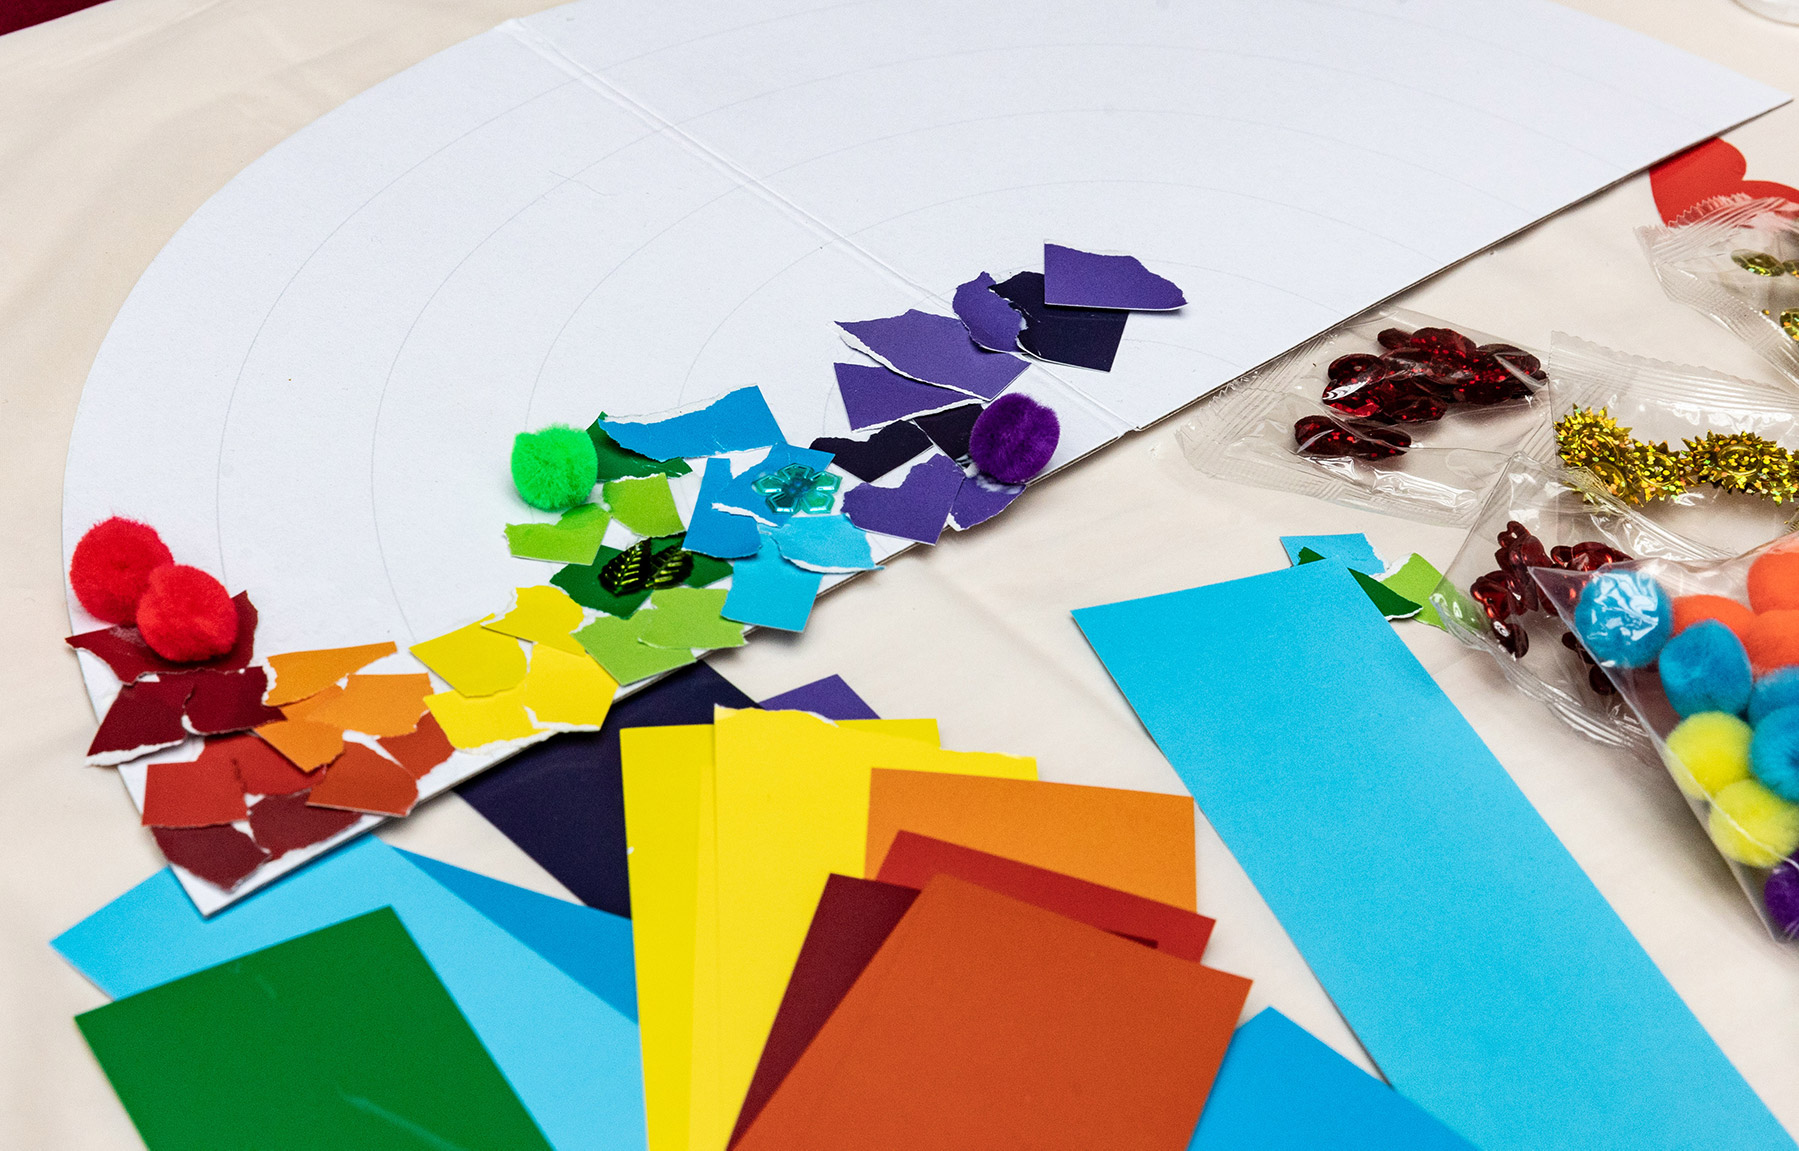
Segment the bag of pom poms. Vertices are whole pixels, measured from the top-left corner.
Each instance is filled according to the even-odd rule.
[[[1653,269],[1667,296],[1700,311],[1738,336],[1795,383],[1799,383],[1799,230],[1793,218],[1796,206],[1780,198],[1717,202],[1680,218],[1673,226],[1639,228],[1638,234]]]
[[[1551,414],[1556,453],[1564,466],[1584,470],[1613,496],[1681,536],[1735,555],[1793,530],[1799,517],[1799,398],[1787,387],[1626,354],[1558,333],[1552,339],[1549,360]]]
[[[1547,404],[1540,394],[1547,379],[1538,355],[1489,334],[1402,309],[1384,307],[1352,320],[1225,388],[1176,434],[1191,466],[1226,479],[1308,495],[1432,523],[1464,525],[1475,515],[1487,490],[1513,451],[1541,454],[1549,449]]]
[[[1799,939],[1799,539],[1787,538],[1731,558],[1711,561],[1647,558],[1607,565],[1586,573],[1537,567],[1532,573],[1539,590],[1626,702],[1770,931],[1780,939]]]
[[[1589,661],[1531,579],[1530,570],[1538,565],[1585,571],[1626,557],[1721,558],[1726,554],[1682,538],[1609,495],[1587,475],[1520,454],[1509,459],[1432,599],[1448,631],[1464,644],[1490,652],[1509,682],[1584,736],[1605,745],[1648,750],[1649,741],[1606,675]]]

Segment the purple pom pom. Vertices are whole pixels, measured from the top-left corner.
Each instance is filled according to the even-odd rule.
[[[1059,439],[1059,420],[1053,410],[1021,394],[1009,393],[999,397],[984,410],[973,425],[969,445],[970,457],[979,469],[994,480],[1010,484],[1023,483],[1040,473],[1052,457]]]
[[[1764,904],[1777,929],[1790,938],[1799,938],[1799,864],[1790,858],[1777,865],[1766,881],[1764,889]]]

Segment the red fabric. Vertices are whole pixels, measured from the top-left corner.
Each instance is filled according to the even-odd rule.
[[[93,6],[101,0],[0,0],[0,35],[47,21]]]

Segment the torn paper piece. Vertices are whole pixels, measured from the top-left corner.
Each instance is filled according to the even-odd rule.
[[[562,588],[552,585],[541,585],[515,589],[514,606],[498,619],[488,620],[482,625],[489,630],[558,648],[571,654],[582,654],[583,650],[572,637],[571,632],[581,625],[585,617],[581,607]]]
[[[583,648],[572,654],[557,647],[539,645],[533,649],[529,671],[523,683],[523,701],[538,727],[565,730],[597,730],[604,721],[619,686]]]
[[[766,710],[791,710],[808,711],[834,721],[878,719],[878,715],[840,676],[834,674],[761,701],[756,706]]]
[[[1414,552],[1396,572],[1380,581],[1389,589],[1406,599],[1421,604],[1421,609],[1415,617],[1419,622],[1444,630],[1444,624],[1430,598],[1443,579],[1442,574],[1420,554]]]
[[[733,477],[730,459],[722,457],[708,458],[684,542],[686,550],[722,559],[735,559],[753,555],[758,546],[755,522],[751,517],[731,513],[715,506],[722,498]]]
[[[614,519],[639,536],[665,536],[679,533],[684,529],[665,475],[607,481],[603,489],[604,499]]]
[[[304,720],[285,720],[255,729],[255,734],[273,747],[301,770],[311,772],[335,759],[343,751],[344,743],[341,730],[333,727]]]
[[[806,571],[784,560],[772,536],[764,531],[757,557],[738,561],[734,568],[733,579],[722,613],[725,618],[743,623],[798,632],[804,628],[824,577],[817,573]]]
[[[472,697],[484,696],[511,689],[521,682],[526,672],[526,658],[516,638],[486,629],[482,619],[434,639],[410,646],[409,651],[461,695]]]
[[[640,641],[639,636],[645,623],[644,615],[629,619],[601,618],[576,633],[577,638],[597,662],[620,684],[628,684],[693,662],[696,658],[691,650],[654,647]]]
[[[957,530],[964,530],[990,519],[1004,510],[1024,491],[1024,486],[1001,484],[983,475],[978,474],[965,477],[950,510],[950,525]]]
[[[595,447],[597,463],[596,479],[600,482],[614,479],[662,474],[673,477],[687,474],[692,470],[684,459],[678,457],[657,461],[620,447],[601,426],[606,417],[604,413],[585,430]]]
[[[201,669],[226,671],[247,667],[252,657],[257,614],[246,593],[239,593],[232,601],[238,616],[238,630],[233,649],[209,661],[182,664],[167,660],[156,654],[143,639],[137,627],[113,627],[69,637],[64,641],[72,647],[89,652],[102,660],[122,683],[128,684],[149,674],[189,672]]]
[[[374,661],[397,652],[396,644],[389,641],[375,644],[287,653],[269,656],[267,662],[276,679],[264,701],[273,707],[299,701],[318,692]]]
[[[86,759],[89,764],[108,765],[122,763],[153,751],[180,743],[190,736],[182,721],[183,707],[191,687],[191,679],[171,674],[159,680],[144,680],[124,686],[110,706],[88,748]]]
[[[738,509],[769,525],[784,523],[789,516],[801,511],[830,511],[834,506],[840,478],[828,470],[833,457],[827,452],[785,444],[773,446],[761,461],[747,468],[725,485],[716,502],[728,508]]]
[[[344,689],[335,683],[304,699],[279,708],[285,718],[310,722],[319,722],[312,719],[314,714],[321,709],[325,708],[343,694]],[[324,726],[341,729],[340,725],[325,722]]]
[[[1280,542],[1292,565],[1301,563],[1300,553],[1302,549],[1310,549],[1320,557],[1340,563],[1347,567],[1378,577],[1385,569],[1385,565],[1363,533],[1344,533],[1331,535],[1281,536]]]
[[[280,711],[264,704],[263,697],[267,687],[266,670],[260,667],[251,667],[232,671],[205,671],[185,673],[192,687],[184,706],[187,728],[197,734],[214,735],[247,730],[266,723],[278,721],[284,717]]]
[[[706,650],[743,646],[743,624],[723,619],[720,614],[729,593],[722,589],[672,588],[653,593],[649,603],[654,610],[639,617],[642,626],[638,636],[642,643],[661,648]]]
[[[888,425],[865,440],[835,437],[821,437],[812,441],[812,449],[831,453],[837,467],[866,482],[877,480],[911,460],[930,447],[932,440],[918,427],[910,421],[900,421]]]
[[[643,540],[622,551],[602,546],[592,565],[564,567],[551,581],[579,604],[622,618],[629,618],[654,589],[672,586],[704,587],[732,574],[732,563],[684,549],[682,536]]]
[[[348,744],[341,755],[326,768],[320,781],[313,786],[306,802],[312,806],[400,817],[408,814],[418,799],[417,785],[413,776],[404,768],[362,744]]]
[[[808,571],[838,573],[879,569],[881,565],[873,560],[867,535],[842,514],[817,516],[796,516],[771,533],[783,558]]]
[[[995,398],[1029,365],[1017,356],[986,351],[973,343],[960,319],[911,310],[899,316],[837,324],[849,335],[851,344],[897,372],[924,382],[962,391],[986,399]]]
[[[151,763],[147,768],[142,819],[143,826],[181,828],[226,824],[246,818],[248,813],[235,764],[230,757],[214,754],[191,761]]]
[[[525,709],[522,688],[514,688],[484,697],[469,697],[453,691],[428,696],[425,703],[453,746],[462,749],[470,749],[498,742],[528,738],[539,733]]]
[[[1091,253],[1046,242],[1044,246],[1044,301],[1051,306],[1144,311],[1168,311],[1183,307],[1187,303],[1180,289],[1172,282],[1147,270],[1134,256]]]
[[[359,812],[314,806],[308,803],[309,794],[303,790],[294,793],[269,795],[250,806],[248,817],[254,842],[268,852],[270,860],[325,840],[355,824],[360,817]]]
[[[433,714],[428,712],[420,718],[416,731],[408,735],[382,738],[377,741],[384,752],[401,764],[416,778],[422,778],[454,754],[454,747]]]
[[[968,404],[938,413],[922,416],[913,421],[944,454],[959,463],[965,463],[969,459],[972,428],[984,409],[978,404]]]
[[[964,472],[948,457],[934,455],[912,468],[898,486],[888,487],[865,484],[851,490],[844,496],[844,512],[858,528],[934,545],[940,535],[964,478]]]
[[[510,524],[505,528],[510,554],[515,557],[561,563],[587,564],[591,562],[603,539],[610,517],[604,509],[592,504],[584,504],[568,510],[553,524],[538,523]]]
[[[413,731],[425,709],[423,700],[432,690],[430,677],[423,673],[377,675],[352,674],[342,690],[330,694],[327,700],[296,718],[374,736],[401,736]]]
[[[1105,371],[1111,370],[1128,318],[1128,312],[1081,308],[1047,307],[1043,298],[1044,278],[1039,272],[1021,272],[991,289],[1025,315],[1026,325],[1018,338],[1019,348],[1045,361]]]
[[[309,788],[317,780],[315,776],[301,770],[269,744],[254,735],[244,734],[207,741],[200,758],[219,756],[227,758],[234,764],[244,793],[251,795],[286,795]]]
[[[232,890],[253,872],[268,858],[268,854],[243,832],[229,825],[194,828],[153,828],[152,833],[165,859],[224,891]]]
[[[836,363],[834,368],[839,389],[851,428],[860,430],[966,402],[967,393],[923,383],[878,365]]]
[[[752,386],[735,390],[697,410],[648,421],[601,420],[598,424],[619,446],[643,456],[659,459],[703,457],[784,443],[784,437],[760,390]]]
[[[1372,577],[1351,568],[1350,574],[1385,618],[1392,620],[1410,618],[1420,613],[1423,605],[1406,598]]]
[[[1024,325],[1024,318],[1003,299],[991,290],[997,282],[984,270],[974,279],[958,286],[953,297],[953,309],[964,325],[970,338],[981,347],[998,352],[1012,352],[1018,348],[1018,336]]]

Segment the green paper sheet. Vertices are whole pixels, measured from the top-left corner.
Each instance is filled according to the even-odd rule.
[[[133,995],[75,1018],[150,1151],[254,1148],[258,1151],[381,1151],[469,1149],[549,1151],[549,1145],[391,908],[383,908]]]
[[[683,525],[671,494],[665,474],[640,478],[625,478],[606,482],[603,489],[605,501],[617,520],[638,535],[649,537],[665,536],[682,532]]]
[[[635,618],[642,621],[641,642],[655,647],[677,649],[713,649],[742,646],[745,642],[742,624],[724,619],[719,615],[729,591],[680,587],[654,591],[650,597],[651,610]]]
[[[657,475],[678,476],[687,474],[692,468],[682,459],[656,461],[621,447],[600,426],[600,422],[608,417],[602,412],[599,418],[585,430],[595,447],[598,464],[597,479],[602,482],[621,478]]]
[[[1421,604],[1421,609],[1415,618],[1420,622],[1444,630],[1444,623],[1429,598],[1442,580],[1442,574],[1421,555],[1414,552],[1397,572],[1381,581],[1386,587],[1407,599]]]
[[[555,524],[533,523],[507,525],[505,529],[511,554],[515,557],[578,565],[592,564],[611,517],[597,505],[585,504],[564,512]]]
[[[600,573],[608,562],[620,553],[619,549],[602,546],[597,551],[591,563],[584,565],[571,564],[561,570],[549,581],[564,591],[579,604],[623,619],[630,618],[649,596],[648,590],[621,597],[607,590],[600,582]],[[698,588],[717,582],[732,573],[732,563],[696,553],[690,553],[693,557],[692,571],[682,582],[683,586]],[[683,543],[683,534],[652,539],[652,551],[657,554]]]
[[[652,612],[646,612],[628,619],[601,618],[574,633],[575,637],[595,660],[622,686],[695,661],[697,657],[689,649],[657,647],[641,642],[640,637]]]

